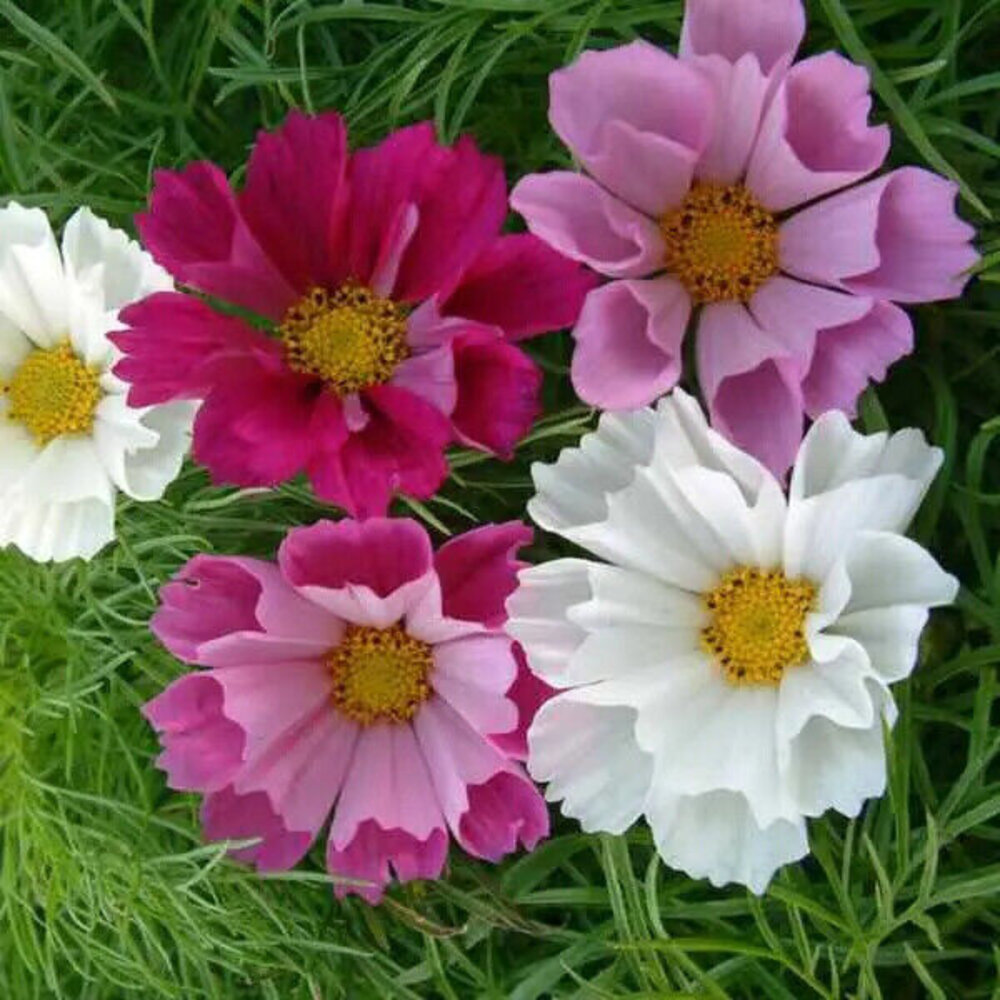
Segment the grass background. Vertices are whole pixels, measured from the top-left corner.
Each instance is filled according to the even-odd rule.
[[[894,126],[893,162],[925,164],[961,179],[964,215],[981,227],[984,270],[964,301],[917,310],[920,350],[863,402],[865,427],[918,425],[947,450],[947,463],[915,532],[965,584],[958,605],[931,620],[917,674],[897,690],[903,716],[890,741],[890,790],[855,822],[834,816],[811,824],[812,859],[782,872],[763,899],[689,880],[662,867],[641,824],[625,838],[588,837],[562,819],[542,848],[494,869],[452,853],[448,880],[395,889],[381,908],[333,901],[318,851],[297,872],[261,881],[199,841],[193,798],[169,793],[151,763],[155,744],[136,708],[181,670],[145,632],[157,587],[195,550],[271,554],[287,526],[326,514],[299,483],[269,494],[212,489],[202,471],[189,467],[161,504],[120,505],[121,543],[91,563],[39,569],[15,553],[0,554],[0,997],[27,998],[324,998],[782,998],[1000,998],[1000,730],[996,729],[1000,648],[1000,478],[992,447],[1000,428],[999,158],[999,0],[814,0],[807,51],[836,47],[874,69],[877,116]],[[0,195],[46,208],[60,221],[81,202],[130,229],[155,167],[207,157],[238,173],[256,129],[278,124],[289,106],[344,111],[356,143],[374,140],[396,125],[431,116],[449,140],[465,129],[507,160],[510,176],[565,161],[545,122],[546,74],[583,49],[643,36],[673,47],[682,15],[677,0],[343,0],[0,0]],[[568,338],[563,334],[529,345],[547,371],[547,415],[510,465],[456,452],[453,477],[439,498],[411,509],[439,534],[521,514],[530,492],[528,464],[573,442],[593,420],[567,389]],[[539,560],[559,551],[554,539],[541,539],[531,555]]]

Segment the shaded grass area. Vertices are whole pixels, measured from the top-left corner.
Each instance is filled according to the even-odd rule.
[[[194,799],[169,793],[151,765],[156,746],[136,708],[180,671],[145,631],[157,587],[195,550],[271,554],[286,527],[328,514],[297,483],[272,493],[212,489],[200,469],[188,469],[163,503],[120,506],[122,542],[91,564],[39,569],[15,554],[0,554],[0,997],[121,998],[567,998],[1000,998],[1000,730],[996,727],[1000,649],[1000,483],[993,442],[1000,430],[1000,245],[999,100],[999,0],[821,0],[811,3],[810,52],[836,46],[875,69],[878,115],[895,127],[894,162],[926,164],[961,180],[964,215],[981,227],[982,277],[963,302],[918,310],[919,351],[861,406],[864,427],[919,425],[947,451],[947,464],[917,523],[916,533],[965,584],[957,606],[933,618],[915,678],[897,688],[902,719],[890,739],[890,791],[853,823],[834,816],[811,825],[812,859],[781,874],[763,900],[736,889],[717,891],[663,868],[642,825],[623,838],[587,836],[562,819],[540,850],[492,869],[452,853],[448,881],[395,889],[381,909],[333,901],[318,849],[298,872],[261,881],[199,841]],[[640,35],[674,46],[681,4],[667,0],[412,0],[408,2],[219,0],[0,0],[0,194],[47,208],[60,220],[82,201],[124,226],[144,201],[152,169],[206,156],[237,172],[257,127],[277,125],[289,106],[344,111],[356,143],[374,140],[396,125],[433,116],[447,139],[466,129],[508,161],[510,175],[565,161],[545,122],[546,74],[586,46],[614,44]],[[456,452],[452,479],[438,499],[398,511],[423,517],[438,534],[521,515],[530,492],[529,463],[552,458],[593,423],[567,385],[568,336],[562,334],[529,345],[547,372],[546,416],[510,465]],[[540,538],[530,555],[540,560],[561,552],[555,539]]]

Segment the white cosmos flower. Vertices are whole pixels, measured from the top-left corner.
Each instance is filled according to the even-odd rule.
[[[912,672],[929,607],[952,602],[958,585],[923,548],[902,536],[940,465],[941,456],[915,429],[863,437],[837,412],[820,417],[802,444],[787,497],[771,473],[709,428],[697,402],[677,390],[655,409],[602,417],[600,427],[550,465],[532,469],[537,493],[528,508],[535,521],[605,560],[561,559],[524,570],[508,604],[510,633],[523,644],[533,671],[560,691],[539,712],[529,733],[529,770],[587,831],[622,832],[645,814],[664,862],[717,885],[735,881],[762,893],[777,868],[808,853],[805,819],[832,809],[853,817],[867,798],[883,794],[886,778],[882,722],[892,726],[897,712],[889,686]]]
[[[185,403],[136,409],[126,403],[127,386],[110,372],[120,355],[106,335],[120,326],[116,316],[122,307],[151,293],[172,288],[168,275],[128,237],[82,207],[65,225],[61,253],[44,212],[11,203],[0,210],[0,486],[0,545],[13,544],[36,560],[64,560],[78,555],[88,559],[114,537],[115,489],[139,500],[157,499],[178,473],[189,441],[192,407]]]

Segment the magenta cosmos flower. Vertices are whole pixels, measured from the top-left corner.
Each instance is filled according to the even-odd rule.
[[[202,162],[157,174],[148,212],[137,219],[144,244],[177,281],[211,297],[212,302],[180,293],[154,294],[121,316],[130,330],[115,337],[126,356],[115,372],[132,385],[129,398],[134,406],[185,398],[203,400],[194,429],[194,454],[218,480],[241,485],[274,485],[305,470],[318,495],[359,516],[384,514],[394,490],[430,497],[448,474],[443,449],[453,440],[507,457],[537,415],[540,371],[512,342],[573,323],[593,282],[587,271],[529,235],[499,236],[508,209],[503,166],[464,137],[453,148],[439,145],[428,122],[398,131],[374,148],[349,153],[343,120],[333,113],[311,118],[293,111],[279,131],[259,135],[238,196],[218,166]]]
[[[525,732],[547,690],[529,675],[523,656],[504,632],[504,601],[516,588],[515,550],[530,541],[531,530],[518,522],[480,528],[447,542],[435,555],[424,528],[410,519],[324,522],[289,532],[276,561],[197,555],[164,588],[151,629],[176,657],[207,669],[186,674],[143,708],[164,744],[157,765],[167,772],[170,788],[203,792],[202,822],[209,840],[259,838],[260,843],[234,852],[261,870],[286,870],[302,859],[332,812],[326,858],[331,874],[370,883],[336,885],[338,896],[353,891],[376,903],[390,878],[390,864],[398,880],[438,877],[445,863],[450,831],[465,852],[495,862],[521,844],[530,850],[549,831],[545,803],[516,760],[526,756]]]
[[[896,304],[957,297],[977,256],[969,243],[974,231],[954,215],[956,185],[922,169],[905,168],[859,184],[883,164],[890,146],[889,127],[868,125],[871,103],[868,72],[831,51],[791,64],[806,28],[801,0],[688,0],[679,59],[643,41],[590,53],[550,77],[550,121],[587,174],[560,171],[526,177],[510,199],[535,235],[613,280],[590,294],[574,331],[573,383],[585,401],[609,410],[639,408],[669,390],[681,376],[683,339],[696,309],[698,377],[716,426],[780,475],[787,470],[801,441],[804,419],[830,409],[852,411],[869,378],[883,378],[888,365],[912,350],[912,326]]]

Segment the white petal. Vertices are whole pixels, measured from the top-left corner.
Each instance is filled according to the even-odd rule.
[[[707,616],[698,598],[637,572],[580,560],[559,560],[521,571],[519,589],[509,598],[507,632],[522,643],[534,671],[556,686],[574,686],[667,664],[674,657],[698,650],[700,630]]]
[[[113,507],[114,491],[112,483],[101,462],[93,439],[85,436],[61,436],[47,445],[27,470],[18,484],[17,491],[27,502],[42,503],[66,503],[93,498]]]
[[[103,464],[116,486],[129,496],[144,501],[159,499],[179,473],[190,442],[190,430],[196,406],[185,401],[142,409],[130,408],[123,395],[108,395],[99,404],[94,429],[94,441]]]
[[[796,810],[780,780],[776,731],[778,692],[774,686],[731,685],[708,656],[700,655],[677,661],[642,690],[629,681],[610,681],[586,692],[601,690],[604,698],[618,697],[621,703],[639,706],[636,736],[640,747],[653,755],[656,761],[656,784],[676,794],[694,796],[720,790],[743,793],[759,825],[768,825],[780,817],[793,818]]]
[[[863,647],[878,677],[886,684],[894,683],[910,675],[917,663],[920,637],[928,619],[927,607],[919,605],[899,605],[891,607],[871,609],[846,615],[837,622],[833,631],[849,637]]]
[[[0,317],[0,381],[5,383],[9,381],[26,357],[35,348],[33,342],[17,329]]]
[[[41,452],[40,448],[31,434],[21,423],[10,421],[6,415],[9,408],[9,402],[5,394],[0,393],[0,496],[18,484]]]
[[[898,476],[912,482],[915,499],[911,515],[916,509],[933,480],[943,459],[943,452],[937,448],[929,446],[920,430],[909,428],[892,435],[881,433],[865,436],[853,430],[843,413],[831,410],[816,421],[804,439],[792,475],[789,494],[792,503],[832,490],[854,480],[883,476]],[[908,520],[894,528],[899,531],[905,530]]]
[[[803,729],[790,747],[790,760],[785,779],[795,800],[806,816],[818,816],[831,808],[847,816],[857,816],[866,799],[883,795],[886,782],[886,769],[881,712],[871,726],[864,729],[843,728],[828,719],[814,718]]]
[[[65,335],[67,326],[67,293],[61,258],[48,219],[40,209],[27,209],[15,203],[0,209],[0,317],[43,347],[53,346]]]
[[[102,499],[90,498],[68,503],[43,502],[24,496],[13,498],[8,494],[0,508],[0,545],[14,545],[36,561],[61,561],[76,557],[89,559],[114,538],[114,507]]]
[[[173,289],[173,283],[166,271],[154,262],[151,256],[121,230],[112,227],[103,219],[93,214],[89,207],[82,207],[67,222],[63,233],[62,252],[67,276],[97,299],[103,310],[115,312],[128,304],[155,292]]]
[[[628,708],[590,705],[580,700],[581,692],[565,692],[548,701],[539,711],[528,733],[529,752],[528,769],[536,780],[549,783],[546,794],[549,801],[562,801],[562,813],[579,821],[585,831],[624,832],[640,816],[649,787],[653,760],[637,747],[634,736],[635,711]]]
[[[803,819],[780,819],[761,829],[743,796],[732,792],[718,791],[696,796],[679,796],[658,784],[655,777],[646,810],[658,851],[665,863],[695,878],[707,878],[715,887],[734,882],[745,885],[758,894],[762,894],[776,871],[782,866],[808,855],[808,842]]]
[[[603,413],[596,431],[585,435],[577,448],[565,448],[554,465],[534,464],[531,470],[537,494],[527,505],[531,517],[544,529],[563,534],[569,529],[599,521],[607,515],[605,496],[622,488],[632,479],[636,465],[648,463],[653,451],[656,417],[650,408],[623,414]]]

